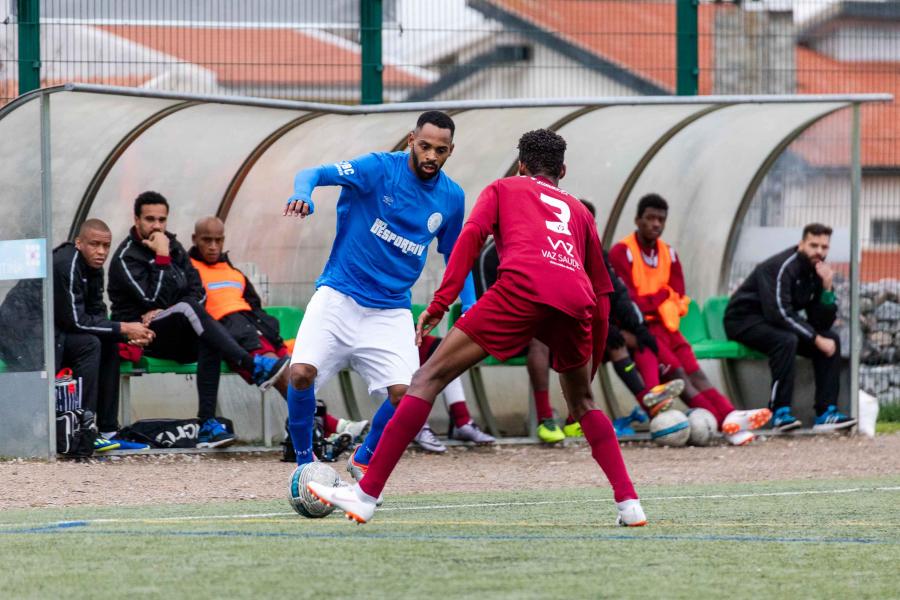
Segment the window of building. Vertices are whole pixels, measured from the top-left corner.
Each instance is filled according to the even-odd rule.
[[[877,219],[872,221],[871,240],[873,243],[884,244],[900,244],[900,219]]]

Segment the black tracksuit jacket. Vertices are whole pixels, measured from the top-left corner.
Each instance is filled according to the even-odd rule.
[[[802,339],[812,341],[818,333],[828,330],[834,323],[838,309],[834,302],[823,303],[823,284],[810,260],[795,247],[791,247],[758,264],[730,299],[724,317],[724,325],[729,337],[736,337],[751,327],[760,323],[767,323],[795,333]],[[805,311],[805,318],[801,313]]]
[[[172,233],[166,232],[170,245],[169,264],[158,264],[155,253],[143,244],[134,227],[132,227],[127,238],[121,243],[113,254],[109,270],[108,292],[112,310],[112,318],[121,321],[139,321],[144,313],[154,309],[166,309],[182,300],[191,298],[202,304],[205,300],[205,292],[198,273],[189,260],[188,253]]]

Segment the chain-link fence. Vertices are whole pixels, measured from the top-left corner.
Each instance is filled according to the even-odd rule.
[[[900,97],[900,2],[837,2],[829,0],[702,2],[696,8],[696,63],[691,61],[691,27],[678,27],[678,4],[673,0],[382,0],[381,38],[383,101],[672,94],[686,81],[701,94],[801,94],[884,91]],[[45,86],[71,81],[147,87],[203,94],[234,94],[346,103],[360,103],[363,54],[359,0],[257,0],[248,3],[223,0],[40,0],[40,81]],[[862,108],[862,309],[866,339],[862,386],[886,401],[900,399],[900,111],[897,103]],[[792,142],[758,186],[738,235],[760,228],[795,230],[810,221],[825,221],[844,234],[849,226],[849,118],[835,114]],[[20,8],[35,0],[0,0],[0,105],[15,97],[19,86]],[[730,278],[734,285],[751,269],[756,259],[742,261],[738,251]]]

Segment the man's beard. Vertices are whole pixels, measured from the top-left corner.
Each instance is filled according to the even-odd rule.
[[[436,163],[426,163],[432,165],[436,168],[433,173],[429,173],[422,170],[422,165],[414,151],[412,157],[414,168],[416,173],[419,178],[425,180],[430,179],[434,177],[439,173],[440,169],[439,165]]]

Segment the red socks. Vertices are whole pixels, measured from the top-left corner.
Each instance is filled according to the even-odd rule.
[[[334,418],[331,414],[326,413],[324,417],[324,433],[326,437],[334,433],[336,433],[338,425],[338,420]]]
[[[463,400],[463,402],[456,402],[449,405],[449,412],[455,427],[461,427],[467,424],[472,420],[466,404]]]
[[[613,427],[607,416],[601,410],[589,410],[581,419],[580,423],[586,439],[590,445],[592,455],[605,474],[613,489],[616,502],[620,502],[630,499],[638,499],[638,496],[629,477]]]
[[[398,405],[396,411],[386,426],[376,449],[370,460],[367,472],[359,484],[361,489],[367,494],[376,499],[381,494],[388,478],[398,462],[406,448],[425,423],[432,409],[432,404],[419,397],[406,395]]]
[[[537,417],[538,422],[548,419],[553,419],[553,414],[549,396],[549,390],[533,390]]]
[[[649,390],[659,384],[659,363],[655,354],[649,348],[644,348],[633,353],[633,359],[644,382],[644,388],[636,397],[639,403],[643,408],[643,398]]]

